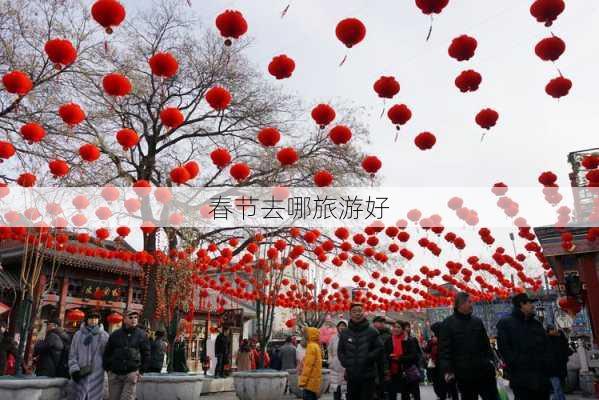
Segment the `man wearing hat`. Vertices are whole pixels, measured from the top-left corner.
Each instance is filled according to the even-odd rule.
[[[67,333],[61,327],[61,321],[55,317],[47,321],[45,338],[41,340],[35,345],[34,352],[34,358],[37,358],[37,364],[35,372],[37,376],[45,376],[53,378],[58,377],[68,378],[68,352],[70,344],[70,339]]]
[[[501,319],[497,325],[499,351],[506,365],[510,380],[510,386],[514,393],[516,400],[548,400],[550,395],[550,382],[549,377],[551,366],[551,359],[548,339],[542,324],[535,317],[534,299],[529,298],[526,293],[519,293],[512,298],[513,310],[511,315]]]
[[[150,361],[150,344],[144,331],[138,327],[138,323],[139,315],[137,311],[131,310],[127,310],[125,313],[122,327],[111,334],[106,347],[103,358],[104,369],[108,371],[109,383],[109,400],[134,400],[136,393],[136,386],[142,373],[148,370]]]

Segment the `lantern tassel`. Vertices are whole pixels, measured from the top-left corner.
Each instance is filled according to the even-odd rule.
[[[339,65],[339,67],[343,66],[347,59],[347,53],[343,58]]]
[[[384,99],[383,102],[383,107],[379,118],[381,119],[383,116],[385,112],[386,107],[386,103]]]
[[[396,127],[396,132],[394,142],[397,142],[399,135],[400,131],[400,127],[398,124]]]
[[[485,137],[486,133],[487,132],[483,132],[481,136],[480,144],[481,143],[482,143]]]
[[[290,7],[290,4],[288,4],[284,9],[281,14],[281,18],[284,18],[288,11]]]
[[[427,41],[428,42],[431,36],[433,27],[433,15],[431,15],[430,20],[430,24],[427,36],[425,41]]]

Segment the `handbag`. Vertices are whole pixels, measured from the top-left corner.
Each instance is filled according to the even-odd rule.
[[[82,378],[83,378],[91,374],[92,372],[92,367],[91,365],[88,365],[81,367],[79,371],[79,377]]]
[[[411,365],[411,366],[407,368],[404,372],[404,374],[405,380],[409,383],[413,383],[422,381],[422,377],[420,369],[415,365]]]

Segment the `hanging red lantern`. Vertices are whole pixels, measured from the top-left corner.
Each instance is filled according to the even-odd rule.
[[[217,16],[215,23],[222,37],[226,38],[224,44],[229,47],[232,43],[231,39],[238,39],[248,31],[248,25],[241,12],[233,10],[227,10]]]
[[[210,153],[210,157],[214,165],[221,169],[228,165],[231,161],[232,159],[230,154],[228,150],[224,148],[217,148]]]
[[[45,43],[44,49],[50,61],[54,63],[56,69],[60,69],[66,66],[70,65],[75,62],[77,56],[77,52],[75,48],[69,40],[63,39],[50,39]]]
[[[207,91],[205,97],[210,107],[217,111],[221,111],[227,108],[230,104],[232,100],[232,96],[228,90],[224,88],[219,86],[215,86]]]
[[[427,15],[436,14],[440,14],[444,8],[449,4],[449,0],[416,0],[415,2],[417,7],[420,9],[423,14]]]
[[[428,132],[422,132],[415,137],[414,142],[417,147],[421,150],[426,150],[430,149],[434,146],[436,142],[436,138],[432,133]]]
[[[176,167],[170,171],[170,180],[178,185],[181,185],[187,182],[191,177],[189,173],[185,167],[179,166],[180,167]]]
[[[116,231],[119,236],[123,238],[127,237],[130,233],[130,228],[126,226],[119,226],[116,230]]]
[[[12,157],[16,152],[15,148],[14,147],[10,142],[4,141],[0,141],[0,163]]]
[[[488,130],[492,127],[496,125],[499,115],[495,110],[489,108],[485,108],[478,113],[475,118],[476,123],[482,128]]]
[[[30,144],[39,142],[45,137],[46,133],[45,129],[40,125],[36,123],[27,123],[20,128],[20,132],[24,139],[28,141]]]
[[[387,115],[391,122],[395,125],[397,130],[400,130],[400,126],[408,122],[412,118],[412,113],[408,106],[404,104],[395,104],[388,110]]]
[[[110,234],[108,229],[104,228],[100,228],[95,231],[95,233],[96,237],[100,240],[106,240],[109,236]]]
[[[169,128],[174,129],[182,125],[185,119],[182,113],[178,108],[174,107],[167,107],[162,109],[160,113],[160,119],[163,125]]]
[[[337,24],[335,32],[337,37],[346,47],[350,48],[359,43],[364,39],[366,32],[366,27],[359,19],[355,18],[348,18],[344,19]]]
[[[325,187],[330,186],[333,182],[333,175],[329,172],[325,170],[320,170],[315,173],[313,178],[314,180],[315,185],[319,187]]]
[[[323,129],[335,119],[336,115],[335,111],[330,105],[326,104],[319,104],[313,108],[311,112],[311,116],[317,125],[319,125],[320,129]]]
[[[400,90],[400,85],[398,81],[392,76],[381,76],[373,85],[374,90],[378,95],[379,97],[383,98],[387,98],[392,99]]]
[[[546,171],[542,173],[541,173],[539,177],[538,178],[539,183],[540,183],[545,186],[554,186],[557,180],[557,176],[552,172],[550,171]]]
[[[589,170],[599,168],[599,155],[596,155],[592,154],[590,155],[584,156],[581,162],[581,165],[585,168]]]
[[[175,57],[171,54],[167,52],[160,52],[154,54],[148,61],[153,75],[155,75],[164,78],[171,78],[176,75],[179,68],[179,65]]]
[[[83,121],[86,117],[85,113],[80,106],[74,103],[68,103],[61,106],[58,111],[59,115],[64,122],[71,127],[77,125]]]
[[[109,325],[113,325],[121,323],[123,321],[123,317],[120,313],[114,312],[113,312],[107,316],[106,319]]]
[[[376,174],[376,173],[382,166],[382,162],[375,156],[366,156],[363,160],[361,165],[364,170],[368,173],[372,175]]]
[[[17,179],[17,183],[19,186],[26,187],[33,187],[35,184],[37,179],[35,175],[30,173],[22,173]]]
[[[80,310],[76,308],[77,309],[72,309],[67,311],[66,316],[66,320],[70,322],[77,322],[81,321],[85,318],[85,314]]]
[[[89,162],[93,162],[97,160],[100,156],[100,151],[95,145],[91,144],[83,144],[79,149],[79,154],[81,158],[85,161]]]
[[[475,51],[477,47],[477,43],[476,39],[467,35],[462,35],[453,39],[448,49],[449,56],[459,61],[463,61],[468,60],[474,56]]]
[[[107,34],[111,34],[113,31],[113,27],[119,26],[125,18],[126,14],[125,8],[120,3],[118,0],[98,0],[92,5],[91,12],[92,16],[97,23],[103,27],[104,27]]]
[[[295,64],[294,60],[283,54],[275,57],[272,59],[268,66],[268,72],[278,80],[291,77],[292,74],[295,68]]]
[[[545,24],[545,26],[549,27],[565,9],[565,2],[562,0],[537,0],[530,6],[530,13],[537,21]]]
[[[139,137],[137,133],[132,129],[128,128],[125,128],[118,131],[116,135],[117,142],[121,145],[124,151],[127,151],[137,145],[139,141]]]
[[[132,85],[127,77],[119,73],[111,73],[104,76],[102,82],[103,88],[106,93],[111,96],[120,97],[128,95],[132,89]]]
[[[560,98],[568,94],[572,86],[572,81],[562,76],[553,79],[546,85],[545,90],[547,94],[555,98]]]
[[[276,145],[279,141],[281,137],[280,132],[275,128],[267,127],[260,130],[257,136],[258,141],[265,147],[272,147]]]
[[[238,163],[233,165],[232,165],[229,171],[229,172],[231,176],[232,177],[239,182],[246,180],[249,176],[251,172],[251,171],[248,165],[244,163]]]
[[[560,38],[556,36],[550,36],[552,37],[545,38],[538,42],[535,48],[535,54],[544,61],[554,61],[558,60],[560,56],[564,53],[566,46],[565,42]]]
[[[285,147],[287,148],[283,148],[278,151],[276,156],[278,161],[280,162],[282,166],[287,166],[292,165],[299,160],[299,157],[295,149],[291,147]]]
[[[55,178],[63,177],[67,175],[69,172],[69,166],[64,160],[56,159],[55,160],[51,160],[49,163],[49,169],[52,174]]]
[[[466,70],[461,72],[455,80],[455,84],[461,92],[465,93],[471,91],[476,91],[479,87],[482,81],[482,76],[477,72],[473,70]]]
[[[106,201],[110,203],[115,201],[118,200],[120,196],[120,192],[118,188],[112,185],[107,185],[102,188],[101,193],[102,198]]]
[[[334,144],[339,145],[346,144],[350,140],[352,136],[352,132],[350,128],[344,125],[338,125],[334,127],[329,131],[329,137]]]
[[[20,96],[24,96],[33,88],[33,84],[31,80],[27,74],[21,71],[12,71],[5,74],[2,79],[3,84],[5,88],[8,92],[12,94],[16,94]]]
[[[86,196],[82,195],[77,195],[79,196],[74,197],[72,201],[73,206],[78,210],[82,210],[88,207],[89,205],[89,201]]]
[[[198,163],[197,162],[192,160],[184,164],[183,166],[188,172],[190,176],[190,179],[194,179],[198,176],[200,172],[200,168]]]

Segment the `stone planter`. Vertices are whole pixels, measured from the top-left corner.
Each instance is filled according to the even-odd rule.
[[[237,372],[233,373],[234,386],[237,397],[241,400],[279,400],[284,396],[284,392],[288,376],[287,372],[271,370],[257,370],[259,371]]]
[[[302,396],[302,389],[298,385],[298,376],[296,368],[291,370],[287,370],[289,377],[288,381],[289,391],[299,398],[303,397]],[[322,379],[320,391],[321,392],[317,394],[319,398],[329,389],[330,383],[330,369],[322,369]]]
[[[160,400],[167,399],[190,400],[195,400],[199,399],[202,392],[202,384],[204,379],[203,375],[179,373],[162,374],[154,373],[147,373],[142,376],[140,383],[137,386],[137,400]]]
[[[63,378],[53,378],[35,377],[30,377],[19,378],[11,377],[0,377],[0,399],[19,400],[63,400],[66,396],[66,392],[68,380]]]

